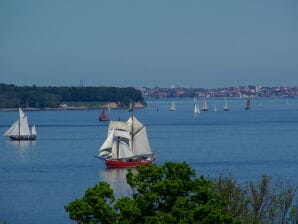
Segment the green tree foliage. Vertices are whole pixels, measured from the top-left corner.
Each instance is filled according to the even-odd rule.
[[[64,207],[68,213],[70,218],[78,223],[123,223],[127,224],[134,223],[144,223],[148,224],[165,223],[197,223],[204,224],[217,223],[221,224],[228,223],[237,223],[227,211],[222,200],[219,196],[212,188],[212,182],[202,177],[197,178],[193,169],[187,163],[176,163],[168,162],[161,166],[153,165],[145,167],[138,167],[136,172],[129,170],[127,177],[127,182],[132,189],[132,195],[115,200],[112,191],[107,183],[102,182],[87,190],[81,199],[77,199]]]
[[[145,167],[138,167],[136,172],[129,170],[127,176],[127,182],[131,188],[132,192],[130,196],[120,198],[116,200],[111,189],[107,183],[102,182],[87,190],[81,199],[77,199],[65,207],[71,219],[77,221],[77,223],[123,223],[127,224],[134,223],[143,223],[147,224],[164,223],[177,223],[184,224],[188,223],[213,224],[235,223],[250,224],[298,224],[298,213],[297,206],[294,205],[295,189],[292,185],[286,182],[282,182],[273,184],[271,178],[264,174],[259,181],[251,182],[241,185],[231,176],[225,177],[221,175],[216,180],[207,180],[202,176],[197,178],[193,169],[187,163],[176,163],[168,162],[161,166],[153,165]]]
[[[144,104],[144,100],[140,91],[130,87],[125,88],[107,87],[41,87],[31,86],[19,87],[14,85],[10,85],[0,84],[0,108],[30,107],[37,108],[54,107],[58,107],[61,102],[119,102],[123,106],[128,106],[130,102],[140,102]]]

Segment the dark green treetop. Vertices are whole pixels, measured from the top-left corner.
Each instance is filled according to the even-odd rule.
[[[153,223],[201,223],[199,224],[219,223],[223,224],[228,223],[238,223],[226,210],[223,202],[218,195],[212,188],[211,182],[203,177],[197,178],[193,169],[186,163],[178,163],[168,162],[163,165],[152,165],[145,167],[137,167],[137,173],[133,170],[129,170],[127,176],[127,182],[132,189],[132,195],[116,200],[110,187],[107,183],[102,182],[87,190],[81,199],[77,199],[66,206],[65,208],[71,219],[75,220],[79,223],[127,223]]]

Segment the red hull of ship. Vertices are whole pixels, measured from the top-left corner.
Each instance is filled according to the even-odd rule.
[[[152,161],[150,160],[146,161],[148,160],[136,161],[129,161],[113,160],[105,160],[105,163],[107,167],[131,167],[142,166],[146,166],[152,163]]]

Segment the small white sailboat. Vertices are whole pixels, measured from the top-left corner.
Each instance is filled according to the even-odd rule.
[[[20,107],[19,109],[19,119],[13,123],[13,124],[4,134],[4,136],[6,136],[10,137],[11,140],[35,140],[37,135],[36,128],[34,124],[31,129],[31,131],[29,126],[27,117]]]
[[[173,101],[171,102],[170,111],[175,111],[176,110],[176,106],[175,101]]]
[[[132,102],[131,101],[129,107],[128,111],[130,112],[134,111],[134,103]]]
[[[226,98],[225,97],[224,107],[224,111],[229,111],[229,108],[228,103]]]
[[[200,111],[198,103],[195,103],[194,106],[194,113],[195,115],[199,115],[200,113]]]
[[[206,100],[205,99],[202,105],[202,111],[208,111],[208,105]]]
[[[214,107],[214,112],[217,112],[217,108],[216,103]]]

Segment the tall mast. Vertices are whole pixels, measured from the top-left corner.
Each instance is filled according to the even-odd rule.
[[[20,136],[20,127],[21,129],[20,124],[21,126],[20,118],[18,122],[19,123],[18,127],[19,125],[18,130],[18,136]]]
[[[117,140],[117,160],[119,157],[119,149],[120,137],[118,135]]]
[[[19,117],[18,124],[19,122],[18,129],[18,135],[20,138],[20,132],[21,126],[20,128],[21,122],[20,121],[21,117],[19,112]]]

